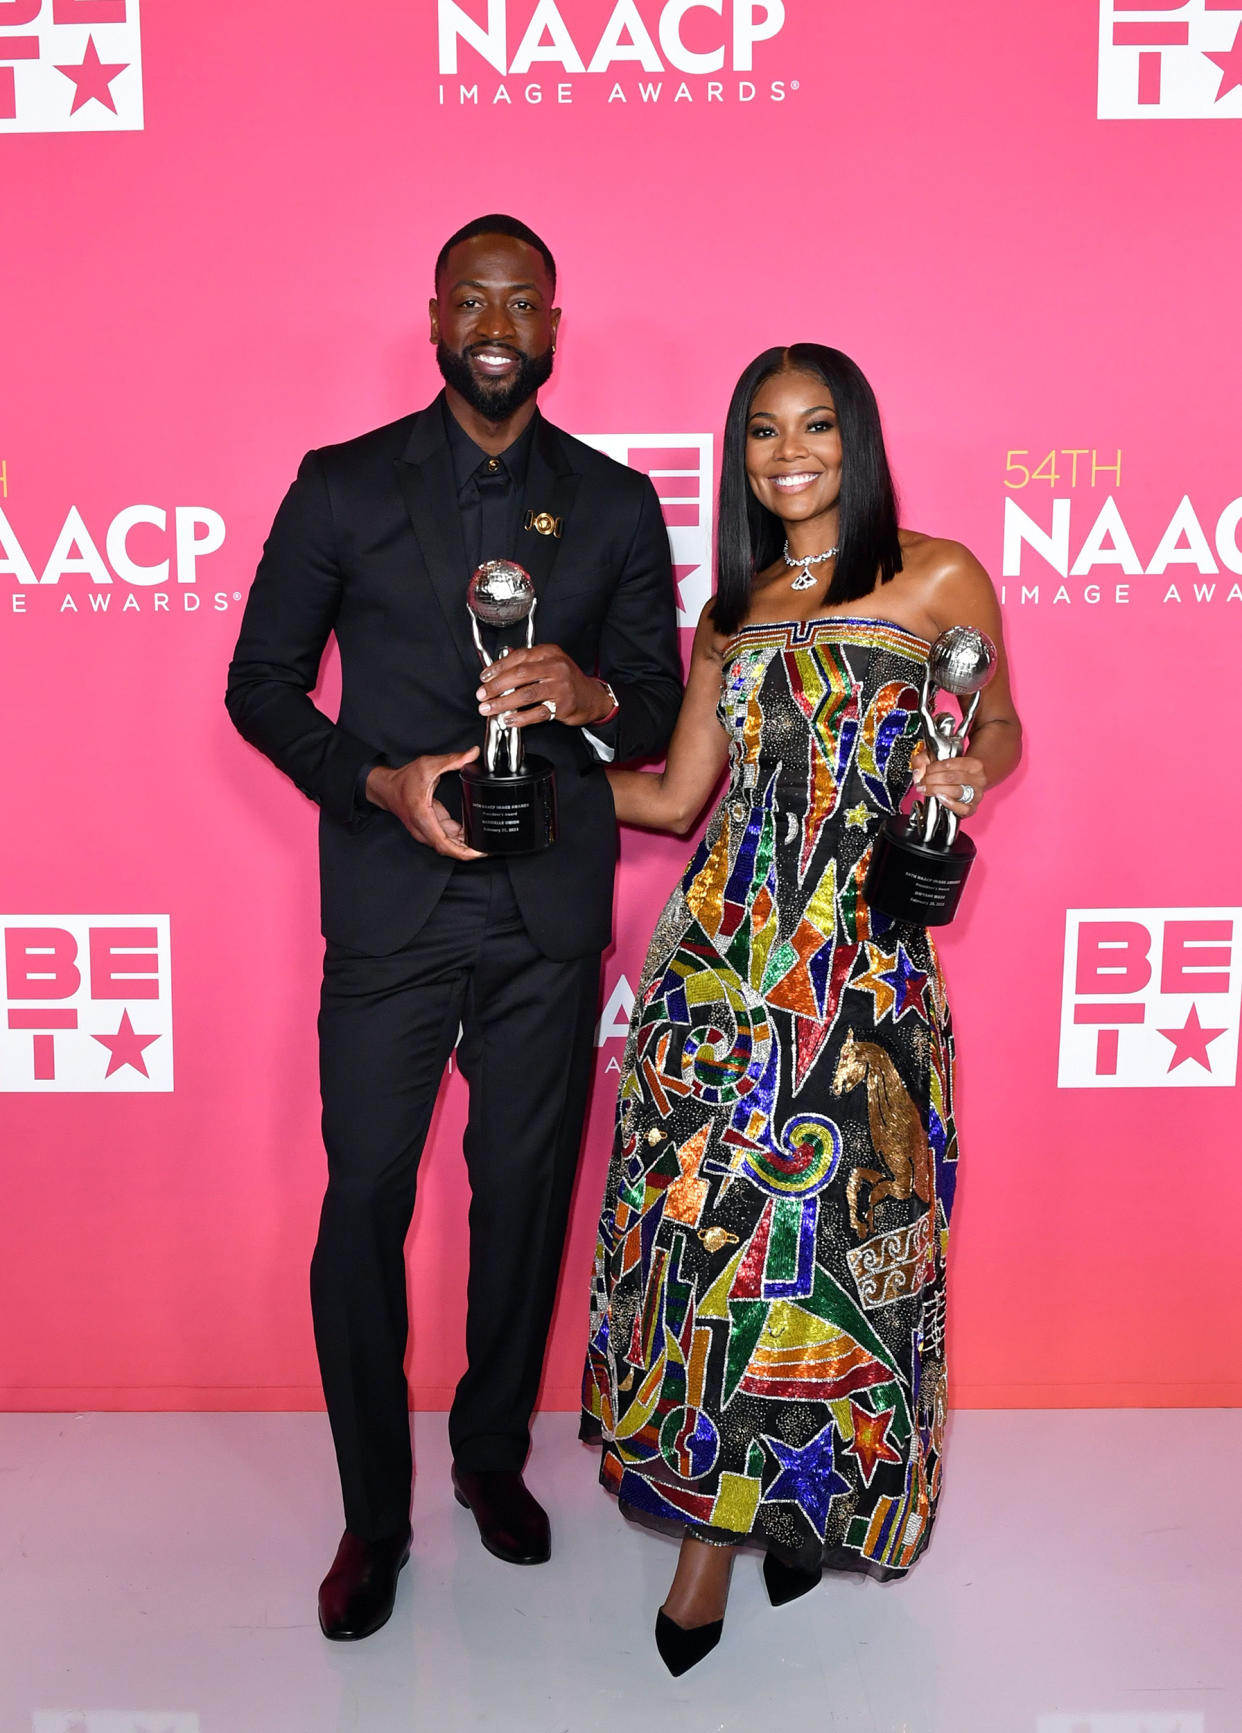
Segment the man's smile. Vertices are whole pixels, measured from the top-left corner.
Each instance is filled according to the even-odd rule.
[[[520,365],[521,357],[515,352],[501,348],[481,347],[469,350],[468,358],[472,366],[489,377],[503,377],[512,372]]]

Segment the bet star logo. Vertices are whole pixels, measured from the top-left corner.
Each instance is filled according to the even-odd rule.
[[[1059,1087],[1228,1087],[1235,1083],[1242,993],[1242,908],[1071,910],[1067,915],[1059,1075]]]
[[[1102,119],[1181,118],[1242,118],[1242,0],[1101,0],[1097,114]]]
[[[0,132],[40,133],[139,130],[144,126],[139,0],[4,0],[0,5]]]
[[[25,915],[0,917],[3,951],[0,961],[0,1091],[54,1093],[167,1092],[173,1090],[173,1035],[170,976],[170,923],[168,915]]]

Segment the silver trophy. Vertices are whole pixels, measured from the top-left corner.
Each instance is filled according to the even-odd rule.
[[[866,888],[867,902],[883,914],[924,925],[943,925],[952,920],[976,852],[974,842],[960,831],[957,816],[932,794],[916,802],[908,815],[891,818],[875,840]],[[930,648],[920,703],[927,753],[940,762],[964,755],[981,694],[995,673],[997,654],[993,641],[976,627],[956,626],[943,631]],[[933,711],[933,694],[938,691],[958,699],[960,716],[948,711]]]
[[[463,821],[469,846],[488,853],[528,853],[547,847],[556,839],[555,773],[549,761],[525,754],[522,729],[494,715],[488,718],[482,758],[462,769]],[[537,600],[532,580],[523,567],[509,560],[490,560],[477,567],[470,580],[466,597],[473,638],[483,667],[489,667],[509,654],[513,645],[503,645],[493,658],[482,639],[480,624],[502,631],[525,624],[525,647],[532,647]]]

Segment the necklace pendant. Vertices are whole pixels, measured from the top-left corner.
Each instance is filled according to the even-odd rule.
[[[839,552],[839,546],[836,545],[822,553],[795,560],[791,555],[788,540],[785,540],[782,556],[787,566],[798,571],[798,575],[791,580],[791,588],[796,591],[806,590],[814,586],[817,580],[811,568],[835,557]]]

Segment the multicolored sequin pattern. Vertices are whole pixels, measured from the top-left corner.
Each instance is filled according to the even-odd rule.
[[[904,1572],[926,1545],[938,1494],[945,1407],[944,1270],[957,1150],[952,1115],[952,1037],[938,961],[928,933],[869,911],[863,892],[871,840],[908,785],[926,643],[891,623],[840,617],[743,629],[726,647],[719,712],[730,739],[730,786],[658,924],[643,971],[623,1067],[616,1136],[593,1275],[591,1333],[584,1383],[584,1432],[604,1438],[601,1479],[638,1514],[692,1525],[722,1540],[753,1534],[785,1553],[882,1575]]]

